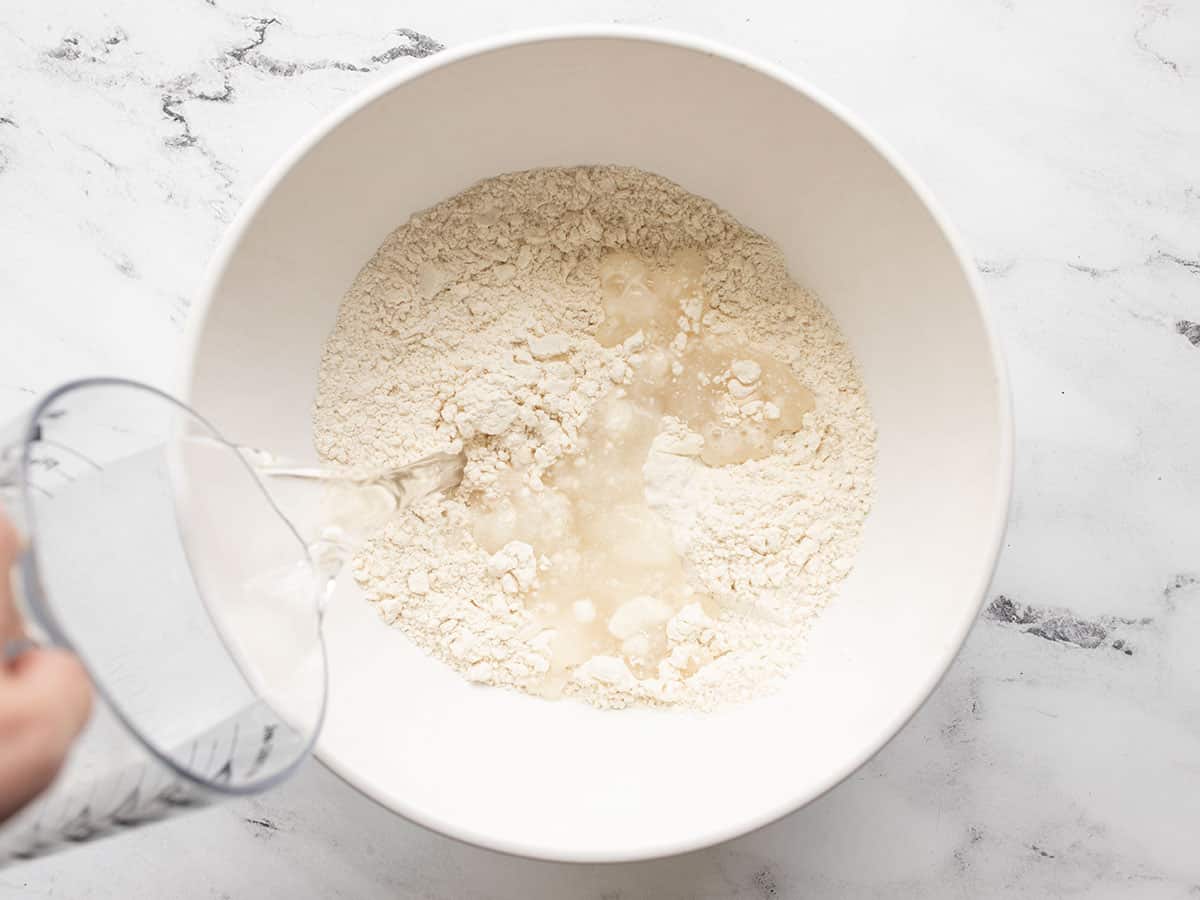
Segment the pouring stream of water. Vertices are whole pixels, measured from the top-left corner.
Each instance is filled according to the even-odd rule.
[[[434,493],[451,490],[461,482],[466,459],[463,453],[435,453],[414,462],[386,470],[374,470],[295,465],[277,458],[267,451],[239,446],[239,451],[258,475],[283,514],[290,519],[307,544],[322,575],[331,586],[342,568],[366,539],[392,516]]]

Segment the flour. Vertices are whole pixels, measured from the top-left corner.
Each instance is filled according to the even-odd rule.
[[[354,560],[354,575],[386,621],[473,681],[543,693],[551,675],[554,635],[539,623],[534,607],[556,570],[550,552],[570,516],[547,514],[560,499],[551,484],[563,459],[586,460],[586,428],[598,401],[631,382],[649,350],[641,330],[602,347],[597,331],[614,326],[600,310],[601,261],[617,251],[665,267],[682,252],[698,252],[708,306],[684,299],[672,347],[678,352],[708,334],[740,342],[785,365],[812,392],[816,405],[797,432],[776,436],[762,458],[708,466],[709,441],[667,415],[642,468],[645,498],[670,534],[666,542],[642,541],[629,552],[679,553],[689,587],[707,600],[670,605],[654,594],[635,595],[604,623],[612,639],[635,645],[646,633],[662,634],[663,651],[655,669],[636,672],[618,654],[597,654],[572,667],[561,691],[605,707],[636,703],[713,707],[768,691],[800,658],[806,628],[851,568],[873,489],[874,427],[853,359],[827,311],[789,278],[779,250],[708,202],[657,176],[628,168],[590,167],[530,171],[492,178],[414,217],[390,235],[347,292],[323,356],[314,419],[317,450],[330,462],[388,467],[440,450],[466,451],[463,485],[449,498],[431,498],[386,525]],[[728,366],[728,414],[766,425],[781,419],[778,405],[754,393],[771,374],[755,359],[743,358]],[[569,608],[574,622],[591,623],[598,614],[584,587]],[[530,514],[521,497],[538,504],[543,528],[528,541],[517,533]]]

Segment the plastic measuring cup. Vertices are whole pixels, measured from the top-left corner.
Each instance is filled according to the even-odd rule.
[[[263,791],[287,777],[310,751],[324,716],[327,684],[320,620],[327,580],[314,563],[308,548],[237,449],[192,410],[156,389],[130,381],[106,378],[75,382],[56,389],[0,439],[0,498],[25,537],[25,550],[12,576],[30,639],[76,652],[92,679],[95,699],[91,720],[52,787],[0,829],[0,863],[28,858],[235,796]],[[7,660],[22,649],[3,647]]]

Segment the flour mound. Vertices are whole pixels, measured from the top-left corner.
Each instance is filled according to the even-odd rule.
[[[577,667],[564,692],[608,708],[640,703],[710,708],[753,697],[774,687],[802,655],[804,632],[852,567],[873,487],[874,426],[854,361],[832,318],[819,302],[790,279],[778,248],[713,205],[659,176],[626,167],[535,169],[488,179],[414,217],[390,235],[347,291],[322,359],[314,417],[316,447],[324,459],[339,464],[388,468],[437,451],[466,451],[465,481],[450,497],[429,499],[393,520],[363,547],[353,566],[356,579],[386,621],[473,681],[538,692],[550,665],[550,634],[536,626],[526,606],[545,560],[531,544],[516,540],[489,554],[478,544],[476,510],[519,486],[538,492],[549,469],[576,450],[580,431],[597,399],[630,379],[637,338],[604,348],[593,337],[601,321],[600,258],[619,250],[664,267],[679,251],[700,250],[711,307],[702,315],[705,330],[749,343],[787,364],[817,399],[800,432],[776,438],[771,455],[735,465],[708,467],[697,458],[703,439],[669,416],[643,468],[647,501],[666,521],[696,589],[719,601],[720,613],[710,617],[697,603],[683,607],[666,624],[669,653],[655,677],[638,679],[618,656],[596,656]],[[750,382],[757,376],[751,362],[734,373]],[[590,614],[582,599],[574,614]]]

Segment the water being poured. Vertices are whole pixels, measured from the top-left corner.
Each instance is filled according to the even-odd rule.
[[[390,519],[431,494],[451,490],[461,482],[466,460],[465,453],[436,453],[409,464],[383,470],[294,465],[278,458],[266,451],[243,447],[239,450],[258,475],[279,508],[306,541],[324,575],[332,581],[365,540],[378,530]]]
[[[731,465],[768,456],[777,436],[798,431],[815,398],[786,365],[760,350],[701,331],[706,302],[702,286],[703,259],[698,252],[684,251],[663,269],[654,269],[628,253],[613,254],[601,262],[600,283],[605,317],[595,335],[601,345],[629,347],[633,377],[598,400],[582,432],[576,453],[555,465],[543,479],[544,490],[534,492],[515,481],[503,498],[476,513],[474,539],[489,552],[506,592],[521,593],[539,628],[551,633],[551,660],[542,692],[557,696],[575,666],[597,656],[616,657],[638,678],[654,677],[668,650],[668,622],[685,606],[696,603],[709,615],[719,614],[712,600],[693,590],[667,525],[645,500],[642,469],[665,416],[675,416],[703,439],[698,458],[709,466]],[[515,566],[531,549],[538,565]]]

